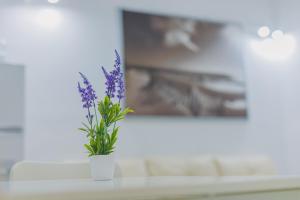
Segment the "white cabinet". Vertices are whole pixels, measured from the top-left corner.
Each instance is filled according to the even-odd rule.
[[[0,64],[0,180],[6,178],[8,174],[10,168],[13,164],[15,162],[22,159],[23,155],[23,138],[24,116],[24,67],[20,65]]]
[[[0,129],[5,127],[12,128],[22,128],[24,120],[24,67],[22,66],[16,65],[0,64]]]

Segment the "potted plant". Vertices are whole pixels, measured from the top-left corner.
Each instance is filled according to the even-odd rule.
[[[122,120],[130,112],[134,112],[129,108],[123,109],[120,104],[125,92],[123,74],[121,70],[121,64],[120,57],[117,51],[115,50],[116,57],[114,66],[112,71],[108,72],[103,66],[102,70],[106,80],[105,84],[106,86],[105,97],[101,100],[97,102],[97,96],[91,84],[85,75],[81,73],[79,73],[83,81],[83,85],[78,82],[78,90],[81,96],[84,110],[85,108],[87,112],[86,119],[88,123],[81,123],[84,125],[79,130],[85,133],[89,141],[89,142],[83,146],[88,150],[90,159],[91,175],[94,180],[109,180],[113,178],[114,168],[114,152],[119,130],[117,123]]]

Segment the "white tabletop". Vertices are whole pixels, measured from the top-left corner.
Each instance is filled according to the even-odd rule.
[[[80,199],[90,197],[87,199],[145,199],[151,197],[151,199],[168,198],[181,196],[186,198],[191,197],[203,197],[228,195],[265,192],[284,191],[296,191],[300,193],[300,177],[294,176],[287,176],[285,177],[231,177],[223,178],[201,177],[159,177],[137,178],[121,178],[110,181],[95,181],[86,179],[80,180],[63,180],[41,181],[0,182],[0,194],[10,198],[19,199]]]

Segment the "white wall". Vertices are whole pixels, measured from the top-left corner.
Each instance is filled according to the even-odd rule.
[[[283,68],[290,73],[285,75],[284,88],[285,86],[284,94],[285,98],[284,105],[284,113],[285,128],[284,132],[286,139],[286,147],[287,155],[288,169],[287,170],[291,173],[296,174],[300,174],[300,161],[299,157],[300,149],[300,127],[299,123],[300,103],[300,92],[299,88],[300,84],[300,67],[299,69],[300,61],[299,53],[300,49],[300,24],[299,26],[300,15],[299,10],[300,6],[300,2],[296,0],[280,0],[279,4],[280,10],[280,19],[278,23],[279,27],[294,35],[297,40],[298,45],[297,50],[294,55],[290,60],[290,62],[284,64]]]
[[[15,62],[23,63],[27,66],[26,77],[26,158],[40,160],[61,160],[86,158],[82,146],[86,139],[77,130],[84,115],[82,110],[79,96],[76,89],[76,83],[79,78],[77,71],[83,71],[97,87],[98,94],[104,93],[102,87],[103,80],[99,68],[100,64],[106,66],[112,65],[114,48],[121,49],[120,25],[118,9],[123,8],[139,10],[217,20],[238,22],[245,26],[249,37],[254,36],[257,27],[270,21],[270,2],[266,0],[229,0],[225,1],[211,0],[164,0],[137,0],[109,1],[105,0],[97,1],[63,0],[55,8],[61,12],[63,18],[59,28],[52,30],[46,30],[36,25],[35,20],[36,14],[43,4],[36,5],[34,0],[28,6],[16,6],[11,4],[7,7],[0,7],[0,37],[5,37],[8,42],[8,59]],[[121,157],[154,155],[215,153],[230,154],[249,154],[262,153],[269,154],[278,165],[281,172],[287,172],[285,147],[286,139],[283,134],[283,107],[282,70],[260,60],[252,54],[245,44],[245,67],[247,80],[250,117],[246,119],[212,119],[136,117],[130,117],[124,121],[120,134],[117,154]]]

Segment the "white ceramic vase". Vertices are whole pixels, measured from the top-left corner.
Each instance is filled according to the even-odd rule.
[[[114,154],[111,154],[107,155],[99,155],[91,156],[90,159],[91,175],[94,180],[98,181],[109,180],[113,179],[115,166],[114,165]]]

